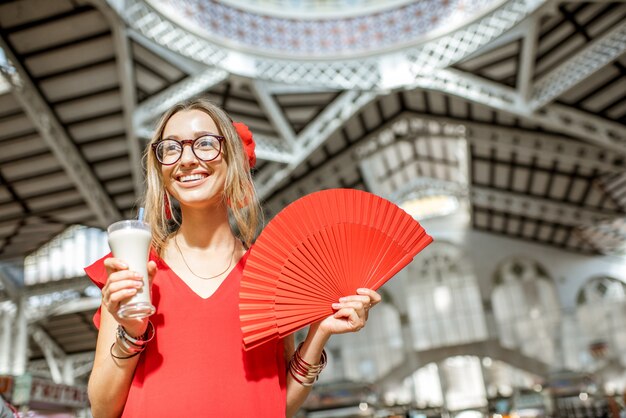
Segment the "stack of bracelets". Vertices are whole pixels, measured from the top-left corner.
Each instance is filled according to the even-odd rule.
[[[153,339],[155,335],[155,328],[151,321],[148,321],[148,327],[145,333],[141,336],[135,338],[129,335],[121,325],[118,325],[116,336],[116,341],[111,345],[110,353],[113,358],[122,360],[134,357],[138,355],[145,350],[147,343]],[[118,349],[124,356],[118,356],[113,353],[113,348],[116,344],[117,342]]]
[[[301,343],[296,350],[289,364],[289,372],[294,379],[303,386],[312,386],[314,382],[318,379],[319,375],[326,365],[327,363],[327,356],[325,350],[323,350],[319,364],[310,364],[303,359],[300,354]]]

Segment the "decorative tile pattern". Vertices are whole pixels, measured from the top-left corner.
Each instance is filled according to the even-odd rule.
[[[351,17],[319,19],[298,19],[256,14],[236,8],[215,0],[149,0],[150,4],[183,27],[189,28],[213,41],[233,47],[242,47],[249,50],[284,55],[314,57],[334,55],[351,55],[387,50],[411,44],[429,37],[448,32],[500,3],[496,0],[422,0],[381,12]]]
[[[381,11],[393,8],[402,5],[414,2],[416,0],[305,0],[219,0],[221,3],[229,5],[235,8],[251,11],[264,10],[265,13],[275,16],[296,16],[297,13],[307,13],[309,18],[325,15],[337,16],[337,11],[341,11],[342,16],[351,15],[365,14],[370,11]]]

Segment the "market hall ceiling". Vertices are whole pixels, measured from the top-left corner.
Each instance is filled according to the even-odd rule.
[[[116,219],[135,215],[142,188],[141,153],[159,112],[184,97],[207,96],[254,130],[260,162],[253,176],[270,213],[308,192],[329,187],[357,187],[395,196],[413,179],[416,194],[451,187],[470,204],[475,229],[591,254],[622,251],[626,237],[626,175],[623,168],[626,145],[626,4],[620,2],[492,1],[392,1],[380,8],[377,2],[363,0],[359,9],[352,0],[335,15],[315,1],[302,3],[310,9],[292,12],[284,7],[267,8],[268,1],[119,1],[23,0],[0,3],[1,68],[0,89],[0,259],[23,258],[74,223],[102,227]],[[158,12],[174,5],[180,12],[167,18]],[[202,3],[207,15],[197,13]]]

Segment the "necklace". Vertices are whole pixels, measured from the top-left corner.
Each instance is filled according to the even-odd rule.
[[[235,246],[236,240],[233,246],[233,250],[230,259],[229,263],[225,270],[220,273],[213,276],[208,277],[204,277],[197,274],[191,269],[184,256],[177,241],[178,232],[174,237],[174,242],[177,249],[184,263],[189,271],[195,276],[201,279],[207,280],[215,278],[220,276],[228,271],[232,264],[234,256],[236,245]]]

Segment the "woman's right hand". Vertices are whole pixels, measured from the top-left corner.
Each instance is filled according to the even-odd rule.
[[[104,306],[111,314],[118,324],[122,325],[128,334],[134,337],[142,335],[146,331],[148,323],[148,318],[120,318],[117,313],[122,302],[127,299],[135,295],[143,285],[142,277],[138,273],[128,270],[128,266],[121,260],[116,258],[111,257],[104,260],[104,265],[106,269],[108,278],[105,285],[102,289],[102,302]],[[158,269],[154,261],[149,261],[147,267],[150,286]]]

